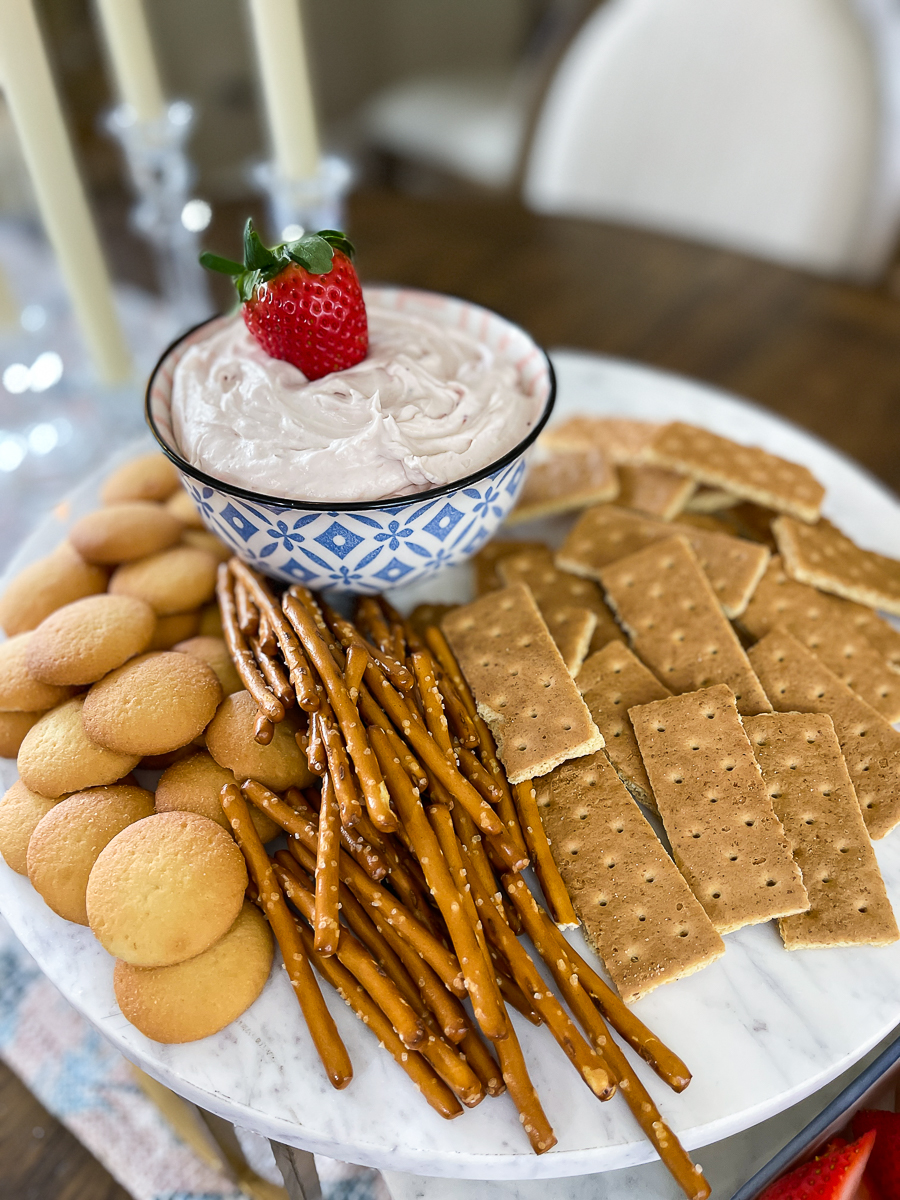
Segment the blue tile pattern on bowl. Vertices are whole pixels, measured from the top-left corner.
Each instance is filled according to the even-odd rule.
[[[311,512],[240,500],[216,489],[199,485],[185,474],[181,477],[208,527],[242,559],[284,582],[300,581],[315,589],[331,588],[358,593],[375,593],[400,582],[408,584],[439,569],[465,560],[493,535],[517,500],[524,479],[525,461],[518,458],[475,485],[426,502],[399,503],[363,512]]]

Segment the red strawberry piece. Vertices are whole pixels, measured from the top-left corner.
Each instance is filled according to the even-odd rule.
[[[764,1190],[758,1200],[854,1200],[875,1141],[875,1131],[869,1131],[852,1144],[837,1147],[824,1155],[802,1165]]]
[[[876,1147],[872,1154],[867,1171],[879,1193],[882,1200],[900,1200],[900,1114],[878,1110],[861,1110],[854,1117],[852,1123],[854,1133],[858,1135],[871,1130],[877,1132]]]
[[[270,249],[264,246],[248,220],[244,238],[245,262],[241,264],[207,253],[201,255],[202,265],[234,276],[248,330],[270,356],[293,363],[311,380],[353,365],[365,358],[368,347],[367,319],[362,290],[352,262],[353,246],[340,232],[327,230]]]

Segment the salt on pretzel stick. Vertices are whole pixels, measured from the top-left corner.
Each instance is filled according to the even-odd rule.
[[[372,744],[404,826],[412,840],[429,887],[447,926],[449,934],[462,970],[478,1024],[486,1037],[495,1040],[506,1036],[506,1019],[493,978],[491,962],[484,956],[473,925],[467,920],[461,899],[419,799],[399,761],[393,758],[388,740],[381,730],[372,730]]]
[[[433,1015],[444,1036],[454,1044],[462,1041],[470,1028],[469,1021],[459,999],[448,990],[438,976],[407,942],[397,934],[388,922],[382,920],[377,910],[368,910],[357,899],[346,885],[342,883],[339,894],[343,916],[352,930],[391,974],[392,979],[403,990],[402,975],[406,975],[413,984],[421,1001]],[[288,839],[288,853],[308,873],[314,870],[315,857],[294,837]],[[395,960],[400,966],[402,974],[393,973]],[[406,995],[412,1005],[413,1000]]]
[[[319,696],[309,663],[293,630],[281,611],[271,590],[265,580],[240,560],[234,557],[227,563],[236,579],[243,584],[254,601],[261,615],[264,613],[276,638],[287,668],[290,680],[295,692],[298,705],[307,712],[317,711],[319,704]]]
[[[328,768],[327,758],[317,711],[309,714],[307,739],[305,749],[310,770],[316,775],[324,776]]]
[[[239,846],[246,860],[250,875],[258,891],[263,910],[281,949],[285,967],[313,1041],[332,1086],[338,1089],[348,1086],[353,1074],[350,1059],[321,994],[294,919],[275,876],[273,867],[252,822],[247,805],[239,789],[233,784],[225,784],[220,795],[221,804]]]
[[[503,790],[473,752],[460,744],[456,749],[460,769],[487,802],[496,806],[503,798]]]
[[[422,767],[407,746],[392,727],[385,730],[395,754],[400,760],[415,787],[420,791],[426,790],[428,786],[428,779]],[[384,728],[380,724],[378,728]]]
[[[369,658],[367,650],[359,644],[353,643],[348,649],[346,656],[346,663],[344,671],[344,681],[352,700],[356,703],[358,699],[360,687]]]
[[[350,767],[340,730],[328,702],[323,700],[322,707],[318,713],[318,728],[322,738],[328,766],[328,775],[333,783],[340,813],[340,822],[342,826],[351,827],[357,823],[362,812],[356,781]]]
[[[259,744],[265,746],[270,744],[274,736],[274,725],[272,721],[263,714],[258,712],[254,732],[254,740]]]
[[[362,868],[373,882],[380,882],[389,873],[389,865],[381,855],[360,833],[358,827],[349,828],[339,824],[338,833],[341,846]],[[285,794],[285,801],[296,812],[301,814],[317,827],[319,823],[322,803],[322,790],[317,793],[314,788],[307,789],[305,793],[295,788],[289,788]]]
[[[338,856],[340,877],[362,902],[382,911],[386,920],[430,965],[450,990],[462,998],[467,994],[458,961],[394,896],[373,882],[350,856],[341,851]],[[294,834],[313,855],[317,853],[318,834],[314,824],[257,781],[247,780],[241,786],[245,795],[287,832]]]
[[[367,839],[372,850],[380,855],[385,864],[390,886],[418,919],[436,936],[443,936],[435,920],[435,911],[427,901],[427,885],[415,860],[411,858],[402,861],[395,844],[389,836],[382,836],[364,814],[355,829],[363,838]]]
[[[284,611],[321,679],[340,727],[362,791],[370,817],[377,828],[389,832],[397,828],[397,820],[390,807],[390,798],[375,757],[371,749],[361,717],[347,690],[341,671],[309,611],[299,599],[290,592],[283,597]]]
[[[532,781],[527,780],[514,785],[515,801],[531,861],[553,919],[560,928],[578,928],[579,921],[564,883],[554,860],[538,808]]]
[[[413,689],[414,680],[407,668],[390,654],[385,653],[377,646],[366,640],[355,626],[337,613],[323,600],[321,610],[325,620],[345,651],[354,643],[361,645],[369,655],[391,679],[403,693]]]
[[[268,686],[273,693],[281,702],[286,710],[293,706],[295,702],[295,695],[282,665],[268,652],[264,648],[259,637],[249,636],[248,641],[258,666]]]
[[[477,730],[461,698],[452,682],[434,661],[437,668],[435,672],[437,684],[443,700],[446,714],[451,730],[462,746],[475,750],[480,744]]]
[[[259,613],[249,596],[243,584],[237,582],[234,588],[234,595],[238,626],[245,638],[254,636],[258,633],[259,625]]]
[[[410,662],[416,682],[419,696],[422,702],[425,725],[442,752],[451,762],[456,763],[456,758],[453,751],[448,723],[432,666],[431,656],[425,651],[414,651],[410,657]]]
[[[467,813],[462,808],[456,807],[452,811],[452,817],[460,845],[467,863],[467,877],[471,880],[476,877],[480,882],[483,891],[492,897],[502,918],[518,936],[521,931],[521,924],[515,909],[505,898],[496,879],[485,849],[484,840]]]
[[[256,704],[262,716],[274,723],[280,723],[285,717],[284,705],[269,689],[252,653],[239,627],[233,580],[228,563],[223,563],[218,567],[216,592],[222,618],[223,636],[239,677]]]
[[[278,643],[271,625],[265,611],[259,612],[258,637],[263,653],[270,655],[274,655],[278,649]]]
[[[521,913],[529,935],[537,946],[534,935],[542,929],[554,960],[565,962],[567,976],[577,976],[580,985],[596,1004],[601,1013],[623,1038],[674,1091],[681,1092],[688,1086],[692,1076],[683,1061],[640,1021],[570,945],[527,888],[522,886],[515,875],[506,875],[503,881],[508,893]]]
[[[339,918],[339,876],[338,863],[340,815],[336,793],[332,779],[326,776],[322,787],[318,834],[313,927],[315,949],[321,954],[328,956],[337,952],[341,934]]]
[[[558,1142],[544,1111],[530,1078],[521,1048],[511,1022],[508,1017],[508,1036],[496,1044],[505,1084],[519,1114],[521,1123],[535,1153],[542,1154],[549,1150]]]

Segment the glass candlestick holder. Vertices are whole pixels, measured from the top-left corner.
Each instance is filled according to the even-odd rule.
[[[195,174],[184,148],[194,122],[193,108],[186,101],[175,101],[160,118],[149,121],[138,120],[130,105],[119,105],[106,116],[105,126],[123,148],[137,202],[130,215],[132,227],[152,245],[155,254],[161,291],[177,325],[182,329],[190,327],[212,314],[212,306],[205,274],[198,261],[199,249],[198,233],[208,225],[211,214],[209,204],[190,197]]]
[[[276,164],[268,162],[257,164],[252,170],[253,179],[268,197],[271,231],[274,238],[279,241],[293,240],[308,232],[316,232],[321,229],[345,230],[345,200],[353,179],[352,166],[345,160],[336,156],[322,156],[316,175],[300,180],[286,179],[279,173]]]

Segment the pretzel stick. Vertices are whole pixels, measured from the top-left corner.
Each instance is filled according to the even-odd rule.
[[[521,931],[521,923],[514,907],[505,899],[495,877],[485,849],[485,841],[464,809],[456,807],[452,811],[452,817],[459,841],[468,864],[467,871],[469,879],[478,878],[484,891],[492,897],[502,918],[518,936]]]
[[[324,746],[328,767],[328,774],[334,785],[340,812],[340,822],[342,826],[351,827],[358,821],[362,811],[356,781],[350,767],[340,730],[326,701],[318,714],[318,726]]]
[[[448,724],[432,667],[431,656],[425,652],[418,651],[409,656],[416,682],[419,696],[422,702],[426,727],[444,755],[455,764],[456,760],[452,746]]]
[[[404,825],[413,843],[427,882],[445,922],[465,978],[467,988],[479,1026],[486,1037],[495,1040],[506,1035],[505,1015],[493,978],[492,968],[482,952],[474,927],[466,918],[462,902],[435,835],[422,808],[417,791],[413,788],[399,761],[393,758],[388,740],[381,730],[372,730],[372,743]]]
[[[395,648],[396,655],[400,661],[404,661],[414,647],[410,647],[405,632],[405,624],[397,622],[391,622],[390,629]]]
[[[360,645],[353,643],[347,651],[344,673],[344,681],[351,698],[355,703],[358,699],[359,691],[365,670],[369,660],[368,652]]]
[[[503,798],[503,790],[472,751],[462,746],[458,746],[456,751],[460,769],[465,776],[476,788],[485,800],[494,805],[498,804]]]
[[[350,645],[356,643],[366,650],[372,661],[377,663],[387,674],[402,692],[410,691],[414,685],[413,677],[404,665],[393,657],[393,652],[386,654],[376,645],[365,639],[353,623],[345,619],[326,603],[321,601],[321,612],[329,628],[340,643],[344,651],[348,650]]]
[[[354,933],[380,962],[413,1007],[421,1014],[421,1004],[433,1015],[445,1037],[453,1043],[461,1042],[470,1027],[465,1011],[457,998],[449,992],[437,975],[391,927],[387,922],[380,922],[377,910],[366,910],[345,884],[341,884],[339,893],[342,915]],[[288,842],[289,855],[306,871],[314,870],[315,859],[305,847],[292,837]],[[413,990],[411,996],[406,988],[406,979]]]
[[[417,760],[403,741],[391,726],[386,732],[395,756],[399,758],[411,780],[414,786],[420,791],[426,790],[428,786],[428,778]]]
[[[378,601],[372,597],[360,597],[357,602],[355,614],[356,624],[382,652],[394,656],[397,651],[387,622]]]
[[[321,731],[318,712],[309,714],[307,740],[305,750],[309,767],[314,774],[324,776],[328,768],[327,757]]]
[[[342,850],[338,856],[340,877],[363,903],[382,910],[386,921],[425,959],[451,991],[462,998],[467,994],[458,961],[397,899],[369,879],[363,870]],[[314,824],[256,781],[247,780],[241,786],[245,795],[287,832],[295,835],[312,854],[317,853],[318,835]]]
[[[497,1044],[504,1082],[519,1114],[521,1123],[535,1153],[542,1154],[549,1150],[558,1142],[544,1111],[529,1075],[519,1042],[511,1021],[508,1017],[508,1036]]]
[[[243,583],[256,605],[261,615],[265,615],[280,647],[299,706],[307,712],[317,711],[319,704],[318,690],[307,659],[296,636],[285,618],[268,584],[255,572],[235,556],[228,564],[236,579]]]
[[[265,746],[270,744],[274,737],[274,725],[272,721],[262,713],[258,712],[255,724],[254,733],[254,740],[259,744]]]
[[[348,1085],[353,1074],[349,1057],[316,982],[306,951],[275,875],[273,867],[252,822],[247,805],[239,789],[233,784],[226,784],[221,791],[221,804],[240,848],[245,857],[250,875],[258,891],[265,914],[281,949],[285,967],[311,1036],[332,1086],[340,1089]]]
[[[269,653],[265,650],[259,638],[252,636],[248,638],[249,644],[260,670],[269,688],[282,703],[286,710],[295,704],[295,695],[282,665]]]
[[[338,835],[342,846],[374,882],[380,882],[388,874],[389,866],[385,859],[361,836],[358,827],[349,828],[339,824]],[[291,788],[285,793],[285,800],[295,812],[301,813],[316,827],[320,819],[322,800],[322,793],[315,794],[315,788],[307,789],[307,794],[301,793],[299,789]]]
[[[234,595],[238,627],[242,635],[246,638],[257,635],[259,627],[259,615],[258,611],[241,583],[236,583],[234,590]]]
[[[340,727],[373,823],[382,830],[390,831],[396,828],[397,821],[390,807],[390,799],[375,757],[371,750],[362,720],[356,706],[351,699],[338,666],[308,609],[290,592],[283,597],[284,611],[288,620],[295,630],[321,679]]]
[[[531,779],[515,785],[515,801],[531,860],[550,912],[559,928],[578,928],[580,923],[553,857],[536,801],[534,788]]]
[[[427,896],[427,885],[415,860],[410,857],[403,862],[392,838],[381,836],[364,814],[354,831],[368,840],[373,852],[378,853],[386,867],[385,874],[389,876],[388,883],[421,923],[437,937],[442,938],[444,931],[439,928],[435,919],[436,913],[429,903]],[[370,877],[378,881],[370,872]]]
[[[435,674],[438,687],[441,693],[449,725],[453,733],[462,745],[470,749],[476,749],[480,744],[476,728],[454,685],[443,670],[437,668]]]
[[[539,1014],[534,1011],[516,982],[498,969],[496,973],[499,992],[505,1003],[518,1011],[530,1023],[536,1026],[542,1025],[543,1021]],[[493,954],[491,956],[496,966]]]
[[[253,699],[262,715],[275,724],[284,719],[285,711],[283,704],[269,690],[243,635],[239,629],[233,582],[228,563],[218,567],[216,592],[222,618],[223,634],[229,652],[242,683]]]
[[[266,614],[265,611],[259,612],[258,629],[258,640],[264,654],[273,655],[278,651],[278,643]]]
[[[338,890],[339,886],[338,861],[340,814],[332,778],[326,777],[323,783],[319,816],[313,925],[315,949],[326,957],[337,952],[340,935]]]

